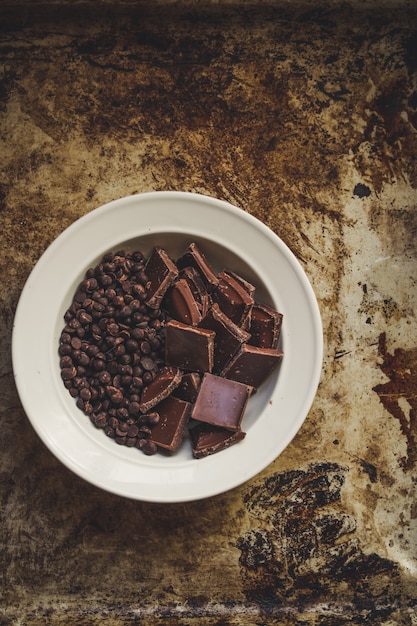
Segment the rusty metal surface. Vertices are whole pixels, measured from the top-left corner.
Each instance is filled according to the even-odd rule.
[[[417,511],[415,484],[417,453],[416,229],[417,223],[417,13],[412,3],[131,3],[22,3],[0,7],[0,238],[1,244],[0,337],[0,441],[0,624],[99,624],[154,623],[159,617],[166,624],[357,624],[417,624]],[[123,500],[92,487],[63,468],[38,439],[26,418],[14,388],[10,352],[13,315],[24,281],[49,243],[74,220],[104,202],[136,192],[166,189],[196,191],[226,199],[260,218],[286,242],[301,261],[315,289],[322,312],[325,337],[325,358],[320,389],[306,422],[288,449],[261,475],[229,493],[196,503],[163,506]]]

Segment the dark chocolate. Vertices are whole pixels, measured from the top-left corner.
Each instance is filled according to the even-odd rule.
[[[191,243],[187,248],[183,255],[176,261],[176,265],[180,270],[186,267],[193,267],[198,271],[203,282],[207,289],[210,291],[216,287],[218,283],[218,279],[211,266],[207,260],[204,254],[197,245],[196,243]]]
[[[198,372],[211,372],[214,365],[214,348],[215,334],[214,330],[201,328],[184,324],[175,320],[171,320],[166,324],[165,347],[165,359],[167,364],[174,365],[186,370]]]
[[[215,453],[223,450],[243,440],[247,434],[241,430],[232,431],[222,428],[215,427],[208,424],[200,423],[189,431],[193,454],[194,458],[199,459],[204,458]]]
[[[262,348],[277,348],[283,319],[283,315],[274,309],[266,305],[255,303],[251,310],[249,327],[248,327],[251,337],[248,343]]]
[[[199,327],[209,329],[215,331],[214,350],[214,360],[213,373],[217,374],[221,372],[243,343],[247,342],[251,336],[243,329],[234,324],[226,314],[222,312],[218,304],[214,303],[210,308],[206,315],[200,322]]]
[[[161,369],[150,384],[144,388],[139,407],[142,414],[147,412],[171,394],[174,389],[181,383],[182,377],[182,371],[177,367],[169,365]]]
[[[189,285],[185,279],[178,279],[168,290],[163,300],[163,308],[168,312],[170,316],[177,320],[186,324],[197,325],[201,320],[201,310],[196,301]]]
[[[206,300],[208,296],[208,292],[204,284],[200,274],[196,268],[191,266],[187,266],[180,271],[179,277],[187,281],[195,299],[202,309],[203,305]]]
[[[248,281],[240,275],[231,270],[225,269],[224,272],[228,275],[234,278],[247,292],[253,299],[255,294],[256,289],[255,286]]]
[[[269,376],[282,359],[284,353],[277,349],[260,348],[246,344],[241,346],[240,350],[222,372],[222,376],[249,385],[257,389]]]
[[[196,401],[192,410],[191,417],[195,420],[234,431],[239,430],[243,415],[250,396],[253,390],[251,386],[208,373],[206,373],[203,378]]]
[[[191,403],[195,402],[201,382],[200,375],[196,372],[191,372],[187,373],[184,373],[180,384],[173,392],[174,396]]]
[[[156,406],[155,410],[159,415],[159,420],[155,426],[153,426],[149,439],[159,447],[166,449],[172,452],[177,450],[180,446],[183,440],[190,413],[191,404],[170,395]]]
[[[147,298],[146,303],[149,307],[157,309],[160,305],[165,294],[168,289],[177,277],[179,272],[175,264],[164,249],[159,247],[155,247],[145,266],[145,272],[148,278],[147,289]]]
[[[249,315],[254,301],[252,297],[233,276],[224,272],[219,272],[218,277],[219,283],[216,289],[212,293],[213,301],[217,303],[222,311],[238,326],[242,326],[245,322]]]

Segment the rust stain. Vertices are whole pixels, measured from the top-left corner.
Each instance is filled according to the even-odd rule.
[[[407,454],[401,461],[404,470],[410,470],[416,467],[417,461],[417,347],[407,351],[397,347],[392,355],[388,352],[386,342],[386,333],[381,333],[379,337],[378,351],[383,361],[378,365],[388,378],[388,382],[376,385],[373,389],[378,395],[381,402],[385,408],[399,423],[401,431],[407,441]]]
[[[376,604],[381,603],[381,614],[385,613],[383,606],[387,602],[393,602],[387,614],[395,610],[396,603],[393,594],[398,576],[397,564],[374,553],[366,554],[356,533],[357,526],[354,517],[342,511],[340,499],[348,468],[334,462],[313,463],[306,469],[298,469],[275,474],[252,485],[246,492],[244,499],[249,512],[259,523],[239,538],[237,545],[240,551],[240,561],[248,600],[260,603],[265,610],[282,602],[290,603],[295,601],[300,609],[310,603],[313,594],[315,603],[326,602],[331,604],[340,600],[353,602],[356,608],[361,608],[368,619],[377,616]],[[371,611],[372,598],[378,600]]]

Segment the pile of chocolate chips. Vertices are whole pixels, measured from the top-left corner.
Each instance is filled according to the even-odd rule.
[[[141,252],[106,254],[97,266],[88,270],[65,314],[65,326],[61,334],[59,347],[61,378],[81,410],[90,417],[92,423],[121,445],[138,448],[149,455],[161,450],[172,452],[180,447],[188,430],[194,458],[201,458],[229,447],[245,438],[241,423],[249,398],[268,377],[282,359],[283,353],[278,347],[283,314],[255,300],[255,288],[242,277],[226,269],[216,274],[197,243],[191,243],[175,263],[164,249],[156,246],[147,260]]]

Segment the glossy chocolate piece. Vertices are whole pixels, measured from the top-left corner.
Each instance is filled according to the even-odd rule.
[[[174,396],[191,403],[194,403],[197,397],[201,381],[200,375],[195,372],[191,372],[183,374],[182,379],[180,384],[173,392]]]
[[[214,303],[200,323],[198,327],[209,329],[215,332],[214,349],[214,360],[213,373],[217,374],[221,372],[243,343],[247,342],[250,338],[250,334],[232,322],[228,316],[222,312],[218,304]]]
[[[206,373],[203,378],[197,398],[192,410],[191,417],[196,420],[233,431],[238,431],[250,396],[253,390],[251,386],[208,373]]]
[[[231,270],[225,269],[224,272],[228,275],[235,279],[241,286],[243,288],[244,288],[251,297],[254,298],[256,289],[254,285],[252,284],[240,275]]]
[[[240,350],[222,372],[222,376],[245,384],[250,385],[256,389],[265,381],[280,362],[283,356],[283,352],[277,349],[261,348],[246,344],[241,346]]]
[[[224,450],[241,441],[245,438],[246,433],[241,430],[231,431],[223,428],[219,428],[206,424],[201,423],[189,430],[190,439],[194,458],[199,459],[204,458],[217,452]]]
[[[165,346],[165,359],[167,364],[173,365],[189,371],[202,372],[211,372],[214,365],[214,352],[215,332],[210,329],[206,329],[188,325],[171,319],[166,325]]]
[[[208,292],[198,271],[195,267],[188,266],[180,270],[179,278],[186,280],[193,294],[194,298],[201,308],[201,311],[208,297]]]
[[[218,283],[218,279],[211,266],[207,260],[204,254],[197,245],[196,243],[191,243],[183,254],[176,262],[178,269],[182,269],[188,267],[194,267],[198,272],[207,290],[210,291],[216,287]]]
[[[166,366],[160,370],[153,380],[143,391],[139,408],[142,413],[146,413],[155,406],[172,393],[176,387],[178,387],[182,379],[182,372],[178,367],[172,366]]]
[[[155,247],[145,266],[145,272],[148,278],[147,289],[147,297],[146,304],[152,308],[159,308],[165,293],[177,277],[179,272],[175,264],[164,249],[159,247]]]
[[[159,421],[152,429],[149,440],[155,443],[157,446],[173,452],[179,448],[183,440],[189,418],[191,406],[189,403],[170,395],[156,406],[155,410],[159,415]]]
[[[201,310],[196,301],[189,285],[185,279],[178,279],[168,290],[163,300],[162,308],[167,311],[170,316],[176,320],[186,324],[197,325],[201,320]]]
[[[251,337],[248,343],[263,348],[277,348],[283,319],[283,315],[274,309],[266,305],[255,303],[251,309],[250,322],[248,329],[251,335]]]
[[[232,275],[225,272],[221,272],[217,275],[219,282],[217,287],[212,293],[213,301],[217,303],[222,311],[227,315],[232,322],[239,326],[243,325],[250,314],[251,308],[254,302],[253,298]]]

